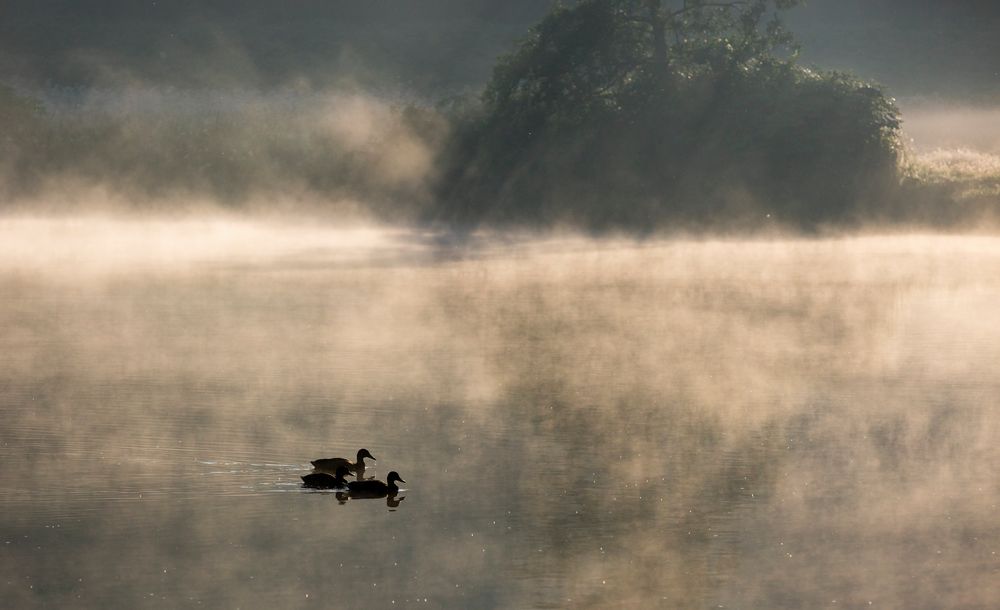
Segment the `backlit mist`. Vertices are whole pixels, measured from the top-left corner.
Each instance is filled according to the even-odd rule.
[[[14,0],[0,17],[0,608],[986,608],[1000,605],[1000,417],[1000,84],[996,34],[1000,15],[993,2],[579,0],[372,2],[323,1],[29,2]],[[302,485],[316,458],[353,457],[362,446],[376,457],[363,475],[383,481],[394,470],[406,480],[401,492],[370,499]]]
[[[325,605],[332,598],[469,606],[783,605],[784,601],[933,607],[989,604],[1000,594],[995,585],[998,428],[991,411],[996,382],[1000,242],[991,237],[896,236],[829,239],[604,241],[568,238],[454,246],[418,244],[407,234],[279,227],[248,222],[152,223],[91,220],[85,223],[7,222],[3,242],[75,243],[72,275],[55,248],[4,250],[4,455],[5,573],[31,577],[4,585],[12,605],[183,605],[194,603]],[[315,453],[362,445],[414,483],[398,510],[354,500],[344,507],[323,494],[298,500],[297,476]],[[913,570],[957,584],[950,592],[912,584]],[[248,238],[263,246],[250,256],[243,245]],[[108,233],[120,237],[111,262]]]

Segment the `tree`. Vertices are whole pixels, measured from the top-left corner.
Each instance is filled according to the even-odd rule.
[[[780,14],[799,0],[685,1],[644,0],[587,0],[557,7],[540,22],[514,52],[500,60],[484,92],[480,112],[459,125],[445,159],[451,169],[445,173],[441,192],[447,216],[464,223],[485,220],[548,222],[567,219],[593,226],[644,226],[671,221],[711,221],[733,206],[735,192],[754,206],[806,225],[848,217],[876,174],[891,182],[895,166],[895,138],[900,124],[895,106],[876,88],[839,75],[815,73],[796,66],[794,41],[782,24]]]

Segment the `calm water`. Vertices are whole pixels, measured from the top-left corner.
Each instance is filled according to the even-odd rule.
[[[577,239],[440,244],[424,235],[230,222],[20,221],[0,221],[0,603],[3,607],[428,608],[815,608],[820,607],[983,608],[1000,606],[1000,305],[1000,238],[912,236],[803,241],[593,242]],[[365,446],[378,458],[374,474],[397,470],[407,481],[404,501],[349,500],[299,487],[310,458],[352,454]]]

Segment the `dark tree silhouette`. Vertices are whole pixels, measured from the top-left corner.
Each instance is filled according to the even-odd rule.
[[[598,228],[613,226],[640,227],[682,223],[728,223],[770,215],[804,226],[851,219],[860,203],[896,182],[898,110],[879,89],[841,74],[816,73],[796,66],[794,41],[779,17],[797,0],[702,1],[668,2],[661,0],[586,0],[552,10],[517,48],[498,63],[477,111],[465,115],[446,154],[441,193],[445,218],[468,225],[486,220],[530,223],[568,221]]]

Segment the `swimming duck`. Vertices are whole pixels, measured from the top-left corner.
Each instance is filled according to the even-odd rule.
[[[364,458],[369,458],[376,462],[376,460],[367,449],[363,448],[358,451],[356,463],[351,463],[347,458],[328,458],[318,459],[311,462],[315,469],[328,472],[335,472],[341,466],[346,467],[349,471],[357,476],[363,474],[365,470]]]
[[[332,475],[326,472],[311,473],[306,475],[301,476],[305,487],[321,489],[343,489],[347,487],[348,483],[344,477],[350,473],[346,466],[341,465],[336,470],[336,474]]]
[[[383,497],[388,495],[393,496],[399,492],[399,488],[396,484],[396,481],[406,483],[397,472],[391,470],[388,474],[386,483],[376,480],[349,481],[347,484],[351,497],[358,498],[374,498]]]

